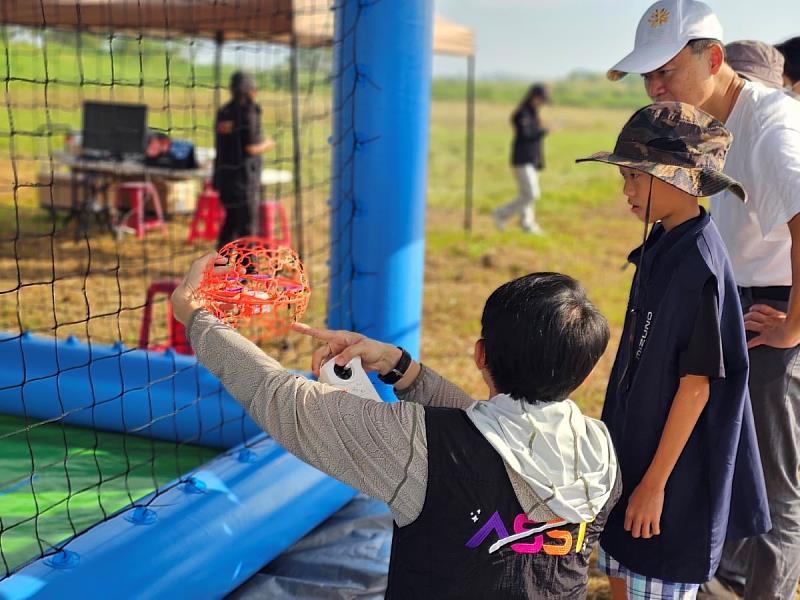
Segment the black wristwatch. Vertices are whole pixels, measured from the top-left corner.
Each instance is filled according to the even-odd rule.
[[[381,375],[378,375],[378,379],[384,383],[389,385],[393,385],[399,381],[404,376],[412,361],[410,354],[404,349],[398,346],[398,349],[401,350],[401,356],[394,368],[385,374]]]

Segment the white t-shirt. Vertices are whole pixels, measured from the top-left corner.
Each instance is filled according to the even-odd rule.
[[[757,83],[746,82],[725,125],[734,136],[725,164],[724,172],[741,183],[747,192],[748,202],[744,204],[728,190],[711,198],[712,214],[730,255],[736,281],[739,286],[788,286],[792,284],[791,261],[791,239],[787,224],[800,210],[800,102],[780,90],[769,88]]]

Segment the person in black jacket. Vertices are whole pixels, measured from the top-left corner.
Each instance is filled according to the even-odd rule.
[[[213,183],[226,210],[226,217],[218,238],[218,248],[239,237],[259,235],[260,180],[262,168],[262,154],[273,148],[273,139],[263,137],[261,131],[261,107],[255,102],[256,88],[254,79],[247,73],[236,71],[230,81],[231,101],[220,108],[217,114],[215,124],[216,152]]]
[[[544,166],[542,142],[547,130],[541,126],[538,110],[542,104],[549,101],[549,95],[546,88],[540,84],[534,84],[530,88],[512,115],[511,121],[515,131],[511,160],[513,172],[517,183],[518,195],[508,203],[496,209],[493,213],[494,220],[497,227],[502,230],[507,220],[515,215],[519,215],[521,228],[525,231],[536,234],[543,234],[542,230],[535,218],[534,204],[540,196],[538,173]]]

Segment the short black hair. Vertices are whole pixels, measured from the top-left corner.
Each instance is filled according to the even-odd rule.
[[[531,100],[534,98],[540,98],[546,102],[550,102],[550,95],[546,85],[539,83],[533,83],[528,89],[519,104],[516,110],[518,111],[524,108],[528,108]]]
[[[255,80],[250,74],[243,71],[237,71],[232,74],[229,85],[229,89],[235,98],[240,99],[246,98],[248,94],[252,92],[256,89]]]
[[[785,59],[784,66],[784,74],[794,82],[800,81],[800,35],[775,46]]]
[[[528,91],[529,97],[537,97],[548,98],[549,96],[548,91],[544,84],[536,83],[531,85]]]
[[[505,393],[516,399],[532,403],[564,400],[584,381],[606,349],[610,335],[609,326],[605,318],[589,300],[584,289],[575,279],[562,274],[550,272],[537,272],[515,279],[497,288],[487,300],[481,319],[487,366],[498,393]]]

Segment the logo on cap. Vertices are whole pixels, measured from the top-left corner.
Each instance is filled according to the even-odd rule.
[[[667,9],[663,8],[659,8],[654,10],[651,14],[648,21],[652,29],[653,28],[657,28],[667,23],[669,18],[670,13]]]

